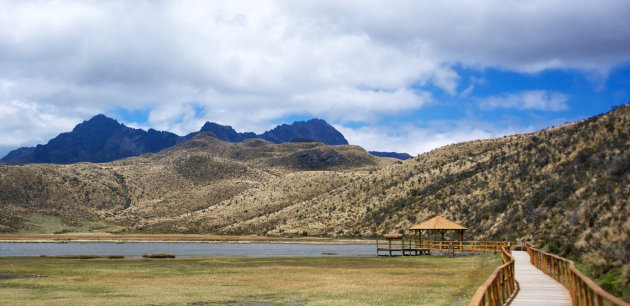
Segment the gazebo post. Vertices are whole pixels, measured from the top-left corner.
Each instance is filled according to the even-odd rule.
[[[418,230],[413,230],[414,236],[414,247],[417,248],[418,246]]]

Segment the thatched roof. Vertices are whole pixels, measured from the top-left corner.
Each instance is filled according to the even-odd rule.
[[[426,221],[419,224],[413,225],[409,230],[467,230],[469,229],[458,224],[439,216],[438,216]]]
[[[403,234],[386,234],[383,236],[387,239],[401,239],[403,238]]]

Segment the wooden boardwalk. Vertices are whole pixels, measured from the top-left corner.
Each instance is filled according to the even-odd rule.
[[[515,278],[518,285],[518,290],[515,296],[509,305],[534,305],[538,306],[553,305],[571,305],[571,298],[568,290],[555,280],[538,269],[530,263],[530,258],[526,251],[513,251],[512,254],[515,260]]]

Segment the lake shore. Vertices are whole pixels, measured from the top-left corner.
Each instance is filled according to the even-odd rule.
[[[0,234],[0,242],[21,242],[26,243],[71,241],[76,242],[184,242],[230,243],[287,243],[310,244],[375,244],[376,240],[356,239],[342,239],[307,237],[277,237],[255,236],[219,235],[183,234],[120,234],[98,233],[66,233],[62,234]]]

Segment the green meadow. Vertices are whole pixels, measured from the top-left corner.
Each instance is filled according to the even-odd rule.
[[[143,305],[152,304],[168,305],[207,304],[255,304],[260,303],[286,305],[304,304],[315,305],[364,305],[375,304],[440,305],[467,304],[476,290],[501,262],[500,256],[488,255],[453,258],[426,256],[385,258],[381,257],[359,258],[322,257],[292,258],[217,257],[161,259],[137,258],[111,259],[106,258],[82,259],[43,257],[0,257],[0,274],[45,275],[39,278],[0,279],[0,302],[10,305],[88,305],[121,304]]]

